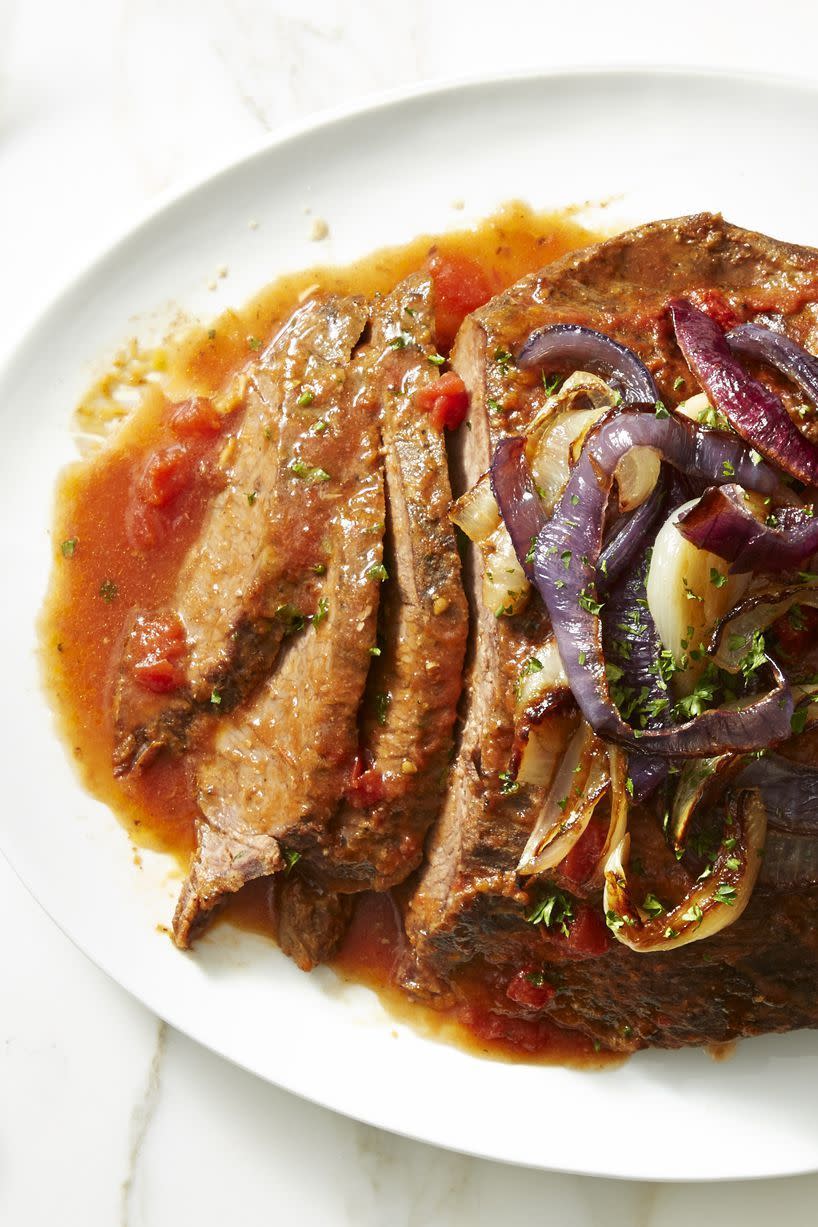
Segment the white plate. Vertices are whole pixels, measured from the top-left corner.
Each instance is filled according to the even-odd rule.
[[[169,920],[177,887],[163,858],[146,855],[140,872],[117,820],[79,788],[42,696],[36,668],[34,622],[48,578],[51,495],[57,470],[74,455],[68,428],[70,411],[102,357],[136,330],[143,335],[162,326],[175,304],[207,316],[244,298],[279,273],[323,260],[345,261],[380,245],[477,218],[512,196],[542,207],[614,197],[612,205],[590,219],[621,225],[703,209],[722,210],[732,221],[788,239],[818,244],[818,163],[809,154],[818,125],[818,92],[805,85],[691,73],[579,73],[468,84],[395,99],[288,134],[167,204],[108,251],[54,302],[11,357],[0,377],[3,449],[0,464],[4,583],[0,635],[4,650],[4,804],[0,810],[0,843],[30,889],[70,937],[100,966],[174,1026],[272,1082],[364,1121],[462,1151],[548,1168],[636,1178],[703,1179],[779,1175],[818,1168],[818,1036],[803,1033],[746,1042],[732,1060],[718,1065],[702,1052],[640,1054],[621,1069],[601,1074],[490,1062],[428,1040],[389,1019],[369,991],[341,985],[329,970],[303,976],[267,942],[222,928],[185,957],[156,928]],[[319,249],[307,240],[306,206],[330,222],[332,240]],[[205,287],[220,263],[231,269],[216,296]],[[465,215],[450,207],[458,197],[466,201]]]

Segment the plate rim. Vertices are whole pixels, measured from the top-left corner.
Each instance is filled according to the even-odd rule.
[[[374,116],[413,101],[440,98],[475,90],[570,80],[616,81],[624,79],[649,81],[658,84],[669,79],[688,79],[818,94],[818,79],[791,74],[744,71],[718,67],[627,64],[595,65],[580,64],[548,70],[527,69],[493,74],[468,74],[394,87],[369,95],[352,104],[324,108],[304,119],[282,125],[258,141],[252,141],[228,159],[219,160],[152,198],[100,240],[89,255],[79,257],[74,268],[44,285],[40,304],[27,315],[0,351],[0,381],[5,378],[30,340],[80,287],[85,279],[96,276],[104,262],[119,255],[124,246],[170,211],[210,185],[282,147],[346,121]],[[528,1160],[494,1153],[403,1129],[345,1103],[339,1104],[331,1092],[322,1097],[292,1083],[283,1069],[273,1078],[240,1058],[224,1051],[174,1017],[178,1010],[156,1003],[150,991],[130,986],[132,977],[112,968],[105,954],[91,953],[55,916],[0,841],[0,855],[43,912],[87,959],[155,1016],[216,1055],[283,1090],[343,1116],[425,1144],[491,1161],[571,1174],[654,1182],[705,1183],[807,1174],[818,1170],[818,1153],[814,1162],[741,1175],[683,1175],[615,1170],[597,1162],[593,1166],[533,1164]]]

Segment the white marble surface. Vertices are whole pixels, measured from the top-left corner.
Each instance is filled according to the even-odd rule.
[[[273,0],[0,0],[0,348],[18,332],[61,281],[163,192],[252,146],[280,125],[388,87],[451,75],[571,64],[686,63],[813,75],[818,13],[794,0],[781,0],[774,12],[759,2],[673,5],[586,2],[572,6],[511,0],[483,15],[478,4],[417,0],[410,4]],[[86,1227],[292,1223],[338,1227],[516,1227],[544,1217],[568,1227],[676,1227],[696,1221],[764,1227],[777,1214],[796,1226],[814,1223],[818,1177],[717,1187],[632,1185],[518,1170],[442,1152],[334,1116],[258,1081],[165,1027],[86,961],[43,914],[0,860],[0,1224],[27,1227],[56,1223]]]

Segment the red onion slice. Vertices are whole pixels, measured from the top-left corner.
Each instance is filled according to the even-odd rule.
[[[616,466],[623,453],[633,446],[650,446],[686,475],[711,479],[727,465],[742,485],[769,494],[778,486],[777,476],[765,463],[754,464],[747,448],[738,441],[718,431],[702,431],[680,416],[657,417],[652,406],[630,406],[610,411],[590,433],[551,520],[543,527],[535,546],[534,581],[547,608],[571,690],[579,707],[596,732],[639,752],[684,757],[708,755],[717,750],[762,748],[788,737],[794,701],[789,685],[775,662],[769,661],[775,687],[764,695],[751,697],[743,709],[713,709],[681,725],[658,729],[634,730],[621,716],[609,693],[595,583],[604,519]]]
[[[698,548],[710,551],[731,563],[730,572],[776,572],[797,568],[818,550],[818,520],[804,509],[793,507],[778,508],[774,515],[775,525],[764,524],[753,515],[741,487],[731,484],[707,490],[697,504],[679,518],[677,526],[683,537]]]
[[[642,362],[630,349],[599,332],[579,324],[556,324],[539,328],[531,334],[518,352],[517,365],[522,368],[541,366],[547,370],[557,371],[562,369],[585,370],[600,376],[619,393],[626,403],[656,403],[659,399],[659,393],[652,377]]]
[[[818,406],[818,358],[811,354],[784,333],[779,333],[755,323],[747,323],[738,326],[726,335],[726,339],[733,353],[743,357],[749,357],[769,363],[794,382],[814,405]]]
[[[677,299],[668,304],[678,343],[687,362],[715,406],[729,421],[738,434],[782,470],[808,484],[818,482],[818,451],[800,432],[775,394],[749,375],[733,354],[723,332],[711,318],[684,299]]]
[[[490,467],[490,480],[493,492],[521,566],[528,580],[533,579],[533,545],[546,520],[541,500],[536,491],[524,453],[525,439],[519,435],[503,438],[497,445]]]

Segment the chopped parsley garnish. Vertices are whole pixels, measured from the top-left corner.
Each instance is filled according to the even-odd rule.
[[[761,463],[762,459],[760,453],[754,449],[751,449],[749,456],[751,463],[755,466]]]
[[[519,791],[520,787],[520,783],[513,777],[509,771],[499,773],[498,777],[501,785],[500,792],[504,795],[511,795]]]
[[[645,897],[642,904],[642,910],[646,912],[648,916],[653,917],[657,916],[665,912],[665,907],[653,893],[648,893]]]
[[[369,567],[365,574],[368,579],[381,581],[385,581],[389,578],[387,568],[380,562]]]
[[[280,621],[284,623],[287,634],[292,634],[303,629],[306,620],[303,614],[295,607],[291,604],[282,604],[277,608],[275,616]]]
[[[673,386],[673,390],[676,391],[686,383],[684,377],[678,376],[674,381]]]
[[[624,917],[613,910],[608,910],[605,917],[607,926],[614,932],[615,932],[622,928],[625,922]]]
[[[710,572],[710,583],[717,588],[720,588],[726,585],[727,581],[727,575],[721,572],[716,567],[711,567]]]
[[[106,603],[112,603],[118,596],[118,588],[116,584],[108,578],[102,581],[99,590],[99,594]]]
[[[374,657],[379,657],[381,654],[381,648],[377,646],[369,647],[369,654]]]
[[[603,607],[603,603],[597,601],[583,588],[578,597],[578,602],[581,608],[594,615],[599,615]]]
[[[546,374],[545,370],[542,371],[542,381],[547,396],[553,396],[562,381],[562,377],[558,375],[553,375],[550,380]]]
[[[655,403],[655,415],[657,418],[664,419],[669,418],[670,415],[668,410],[660,400]]]
[[[222,701],[222,696],[218,691],[214,689],[211,693],[210,699],[210,703],[215,706],[219,706]]]
[[[745,679],[749,679],[766,661],[766,646],[763,631],[757,630],[753,632],[749,648],[739,662],[741,671]]]
[[[495,398],[489,398],[487,401],[487,405],[489,412],[493,414],[500,413],[502,410],[502,405]]]
[[[427,361],[436,366],[442,366],[445,362],[445,358],[441,355],[437,353],[427,355]]]
[[[555,888],[548,891],[526,918],[527,922],[534,925],[542,923],[547,929],[556,928],[560,930],[564,936],[568,936],[570,923],[574,920],[573,901],[568,895]]]
[[[282,848],[282,852],[286,865],[285,873],[288,875],[301,858],[301,853],[293,849]]]
[[[703,910],[698,904],[694,904],[681,916],[681,920],[686,923],[692,923],[697,927],[701,924],[703,917]]]
[[[249,336],[247,340],[249,347],[254,351],[258,351],[261,347],[262,341],[257,337],[253,336]]]
[[[318,602],[316,611],[312,616],[312,623],[315,628],[317,626],[327,618],[329,609],[329,600],[325,597],[321,597]]]
[[[722,474],[726,477],[733,477],[735,474],[735,468],[731,461],[725,459],[722,463]]]
[[[319,419],[312,425],[311,430],[314,435],[322,435],[328,428],[328,424],[326,420],[322,419]]]
[[[735,887],[726,883],[719,883],[712,897],[718,902],[730,906],[734,906],[736,900],[737,892]]]
[[[729,421],[725,416],[713,407],[709,406],[699,414],[699,423],[713,429],[728,430],[730,429]]]
[[[808,708],[805,706],[795,710],[791,718],[791,730],[794,735],[799,735],[805,730],[808,714]]]
[[[325,564],[321,563],[315,563],[312,568],[313,573],[320,576],[326,574],[327,568]]]
[[[578,505],[580,500],[578,494],[572,494],[570,501],[573,506]]]
[[[535,657],[530,657],[522,665],[519,672],[519,677],[523,678],[537,672],[542,671],[543,666],[539,659]]]
[[[401,350],[407,347],[408,338],[403,333],[399,334],[389,342],[389,348],[396,350]]]
[[[254,505],[257,499],[257,491],[247,492],[247,501],[250,506]]]
[[[513,360],[512,354],[506,349],[499,347],[494,351],[494,359],[504,375],[507,374],[509,367]]]
[[[296,404],[300,407],[306,407],[312,404],[315,398],[314,392],[308,388],[304,388],[301,392],[297,399]]]
[[[311,484],[323,482],[330,480],[330,475],[322,468],[315,466],[311,466],[301,459],[293,459],[288,466],[294,476],[304,480]]]
[[[73,537],[62,542],[60,547],[63,558],[71,558],[74,556],[78,542],[78,537]]]
[[[387,692],[380,691],[374,695],[376,718],[380,725],[385,725],[390,704],[391,704],[391,695]]]

